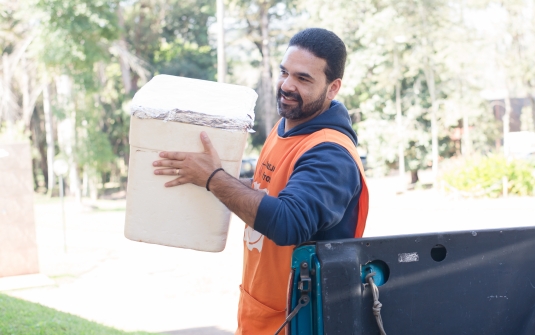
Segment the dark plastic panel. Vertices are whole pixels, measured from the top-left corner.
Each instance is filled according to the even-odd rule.
[[[517,335],[535,335],[535,228],[514,228],[512,229],[473,231],[344,240],[317,243],[317,256],[321,265],[324,334],[328,335],[337,334],[374,335],[379,333],[372,311],[372,295],[370,289],[362,285],[360,267],[371,261],[380,260],[386,263],[390,272],[387,282],[379,287],[382,317],[386,333],[390,335],[450,335],[454,334]]]

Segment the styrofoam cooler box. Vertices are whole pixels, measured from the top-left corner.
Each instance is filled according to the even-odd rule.
[[[163,184],[177,177],[154,175],[153,161],[161,159],[158,152],[165,151],[200,152],[204,151],[200,137],[200,133],[205,130],[218,153],[225,171],[234,176],[239,177],[241,161],[248,133],[252,127],[257,93],[246,87],[165,75],[160,75],[155,77],[139,90],[133,98],[131,110],[130,139],[130,155],[127,194],[125,236],[131,240],[168,246],[215,252],[221,251],[225,248],[231,212],[210,192],[203,187],[189,184],[166,188]]]

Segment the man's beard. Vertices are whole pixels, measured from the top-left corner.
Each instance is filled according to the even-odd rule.
[[[325,88],[324,92],[315,100],[303,106],[303,101],[301,97],[298,93],[287,92],[279,88],[277,95],[277,106],[278,114],[283,117],[290,120],[298,120],[305,119],[315,114],[320,111],[323,107],[327,93],[327,88]],[[298,103],[298,105],[292,108],[289,106],[281,102],[281,96],[283,95],[288,98],[295,99]]]

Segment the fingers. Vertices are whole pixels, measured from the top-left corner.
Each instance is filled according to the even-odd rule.
[[[164,151],[159,153],[160,158],[166,158],[169,160],[183,161],[186,160],[188,153],[184,152],[170,152]],[[214,150],[213,146],[206,132],[202,131],[200,135],[203,146],[206,153],[212,153]]]
[[[152,165],[157,168],[152,172],[156,175],[176,176],[176,178],[164,184],[166,188],[189,183],[204,187],[208,176],[216,169],[222,165],[217,152],[213,146],[206,132],[201,132],[200,137],[201,142],[204,148],[204,152],[178,152],[164,151],[159,153],[161,160],[153,161]]]
[[[180,169],[156,169],[158,170],[154,170],[154,174],[157,175],[164,175],[177,176],[177,178],[164,184],[165,187],[171,187],[178,186],[184,184],[188,183],[187,182],[185,177],[180,175]]]
[[[182,185],[187,183],[183,177],[179,177],[175,179],[164,184],[165,187],[172,187]]]
[[[210,153],[212,152],[213,148],[213,146],[206,132],[202,131],[204,132],[201,132],[201,141],[203,145],[205,152]]]
[[[156,169],[158,170],[154,170],[154,174],[159,175],[180,175],[180,169]]]
[[[153,162],[153,166],[163,167],[176,168],[181,168],[182,166],[182,161],[172,160],[162,160],[158,161],[155,161]]]
[[[166,151],[158,153],[160,154],[158,155],[163,158],[167,158],[171,160],[175,160],[182,161],[186,159],[187,155],[187,153],[181,152],[164,152]]]
[[[154,170],[154,174],[157,175],[163,175],[176,176],[177,178],[165,183],[164,186],[167,187],[172,187],[180,185],[185,184],[187,183],[186,179],[184,176],[180,175],[180,169],[156,169],[158,170]]]

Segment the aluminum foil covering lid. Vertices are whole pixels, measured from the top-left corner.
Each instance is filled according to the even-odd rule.
[[[242,86],[188,78],[168,75],[157,75],[141,88],[134,96],[131,106],[131,114],[141,119],[156,119],[211,127],[232,130],[250,131],[254,123],[254,109],[258,95],[253,89]]]

